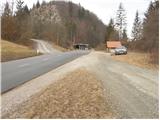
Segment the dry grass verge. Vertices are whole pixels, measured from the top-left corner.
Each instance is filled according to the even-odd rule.
[[[112,56],[113,59],[118,60],[123,62],[127,62],[127,63],[131,64],[144,68],[154,69],[157,70],[158,69],[158,65],[157,64],[153,64],[150,62],[150,58],[149,54],[145,53],[130,52],[126,55],[120,55]]]
[[[103,92],[103,90],[101,82],[95,78],[93,74],[90,73],[86,70],[81,68],[69,74],[63,79],[57,81],[38,94],[37,94],[30,99],[30,100],[26,102],[22,105],[17,108],[17,110],[5,116],[4,118],[112,118],[112,114],[111,113],[107,107],[106,101]]]
[[[36,51],[32,50],[32,49],[25,46],[20,45],[10,42],[3,40],[1,40],[1,61],[4,62],[12,60],[15,60],[24,58],[28,57],[35,56],[37,55]]]
[[[55,44],[53,44],[53,48],[54,48],[62,52],[70,51],[67,49],[62,47]]]

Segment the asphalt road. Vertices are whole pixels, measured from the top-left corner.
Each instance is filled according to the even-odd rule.
[[[158,119],[159,115],[159,90],[158,71],[156,71],[140,68],[126,63],[120,62],[114,60],[109,56],[104,55],[100,55],[98,59],[100,60],[98,64],[92,68],[91,68],[97,76],[98,77],[102,80],[103,86],[105,88],[106,100],[110,108],[117,117],[118,118],[135,119],[133,118],[146,119],[151,119],[153,118]]]
[[[56,53],[50,54],[48,54],[34,57],[18,60],[7,62],[2,63],[2,77],[1,84],[2,82],[1,91],[2,93],[7,91],[17,86],[26,82],[43,74],[64,64],[81,56],[89,53],[89,51],[72,51],[70,52],[60,53],[54,54]]]

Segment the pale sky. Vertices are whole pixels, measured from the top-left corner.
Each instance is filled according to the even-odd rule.
[[[110,19],[111,18],[115,19],[116,15],[116,12],[120,3],[121,2],[122,2],[125,10],[126,10],[127,15],[127,32],[130,37],[133,23],[135,16],[136,11],[138,10],[142,19],[144,16],[144,11],[145,13],[147,9],[151,0],[64,0],[67,1],[72,1],[74,3],[80,3],[84,8],[89,10],[90,11],[94,13],[98,16],[98,18],[102,20],[104,24],[108,24],[108,23]],[[30,9],[33,5],[33,3],[35,3],[38,1],[36,0],[24,0],[25,4],[27,4]],[[1,2],[1,5],[7,1],[11,3],[12,0],[3,0],[3,2]],[[43,0],[39,0],[40,2],[40,4]],[[46,1],[52,1],[50,0],[44,0]],[[15,1],[17,0],[13,0]]]

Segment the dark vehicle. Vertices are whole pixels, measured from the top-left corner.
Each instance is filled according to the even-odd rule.
[[[117,47],[115,50],[115,55],[127,54],[127,48],[124,46],[120,46],[122,47]]]

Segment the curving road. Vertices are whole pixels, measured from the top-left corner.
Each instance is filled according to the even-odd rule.
[[[36,49],[38,53],[43,53],[44,54],[51,53],[55,53],[56,54],[61,52],[53,48],[51,44],[46,41],[37,39],[30,39],[35,42],[36,42]]]

